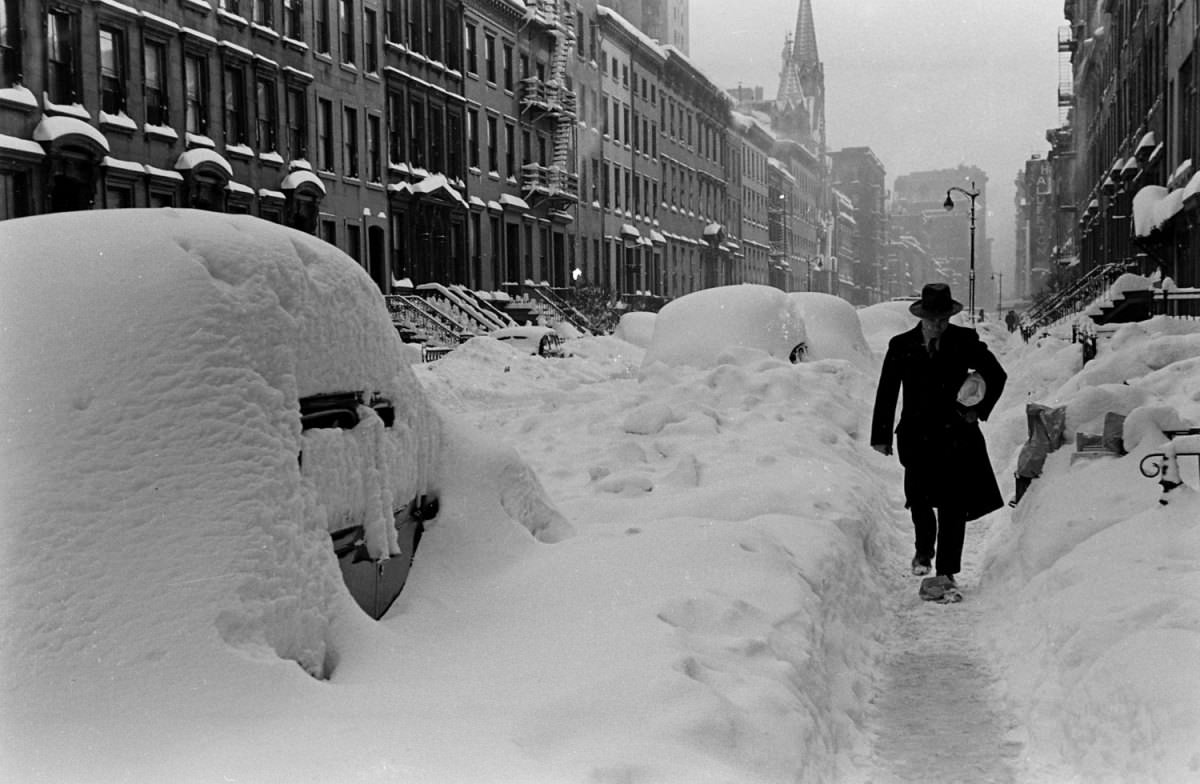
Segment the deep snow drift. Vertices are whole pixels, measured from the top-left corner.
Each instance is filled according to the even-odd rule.
[[[850,321],[844,303],[736,286],[674,301],[670,316],[632,318],[624,335],[570,340],[571,357],[547,360],[477,337],[434,364],[409,368],[371,283],[348,259],[316,240],[253,219],[169,211],[133,216],[137,230],[112,211],[79,214],[86,232],[0,222],[3,382],[0,734],[0,777],[7,781],[754,782],[863,780],[873,761],[871,725],[885,654],[899,634],[887,613],[912,553],[898,466],[865,443],[880,343],[915,323],[903,302],[864,308]],[[1139,455],[1160,447],[1166,422],[1200,424],[1194,368],[1200,353],[1192,327],[1159,319],[1102,339],[1097,359],[1081,370],[1078,348],[1052,335],[1027,346],[992,323],[979,326],[1011,375],[1005,397],[984,429],[1006,493],[1025,432],[1025,402],[1067,404],[1070,432],[1090,432],[1109,410],[1127,414],[1128,457],[1070,462],[1070,445],[1053,454],[1019,507],[992,515],[983,572],[962,575],[968,604],[930,609],[980,618],[966,633],[989,656],[1015,730],[1023,781],[1189,781],[1200,766],[1197,496],[1183,487],[1161,508],[1158,485],[1137,473]],[[424,536],[408,586],[383,621],[371,622],[347,596],[328,542],[330,504],[383,509],[423,489],[438,493],[442,509]],[[299,396],[349,382],[394,396],[403,426],[350,431],[321,466],[300,465]],[[712,305],[740,314],[741,346],[721,340]],[[802,329],[808,362],[787,361]],[[363,463],[393,475],[359,481]],[[296,665],[310,654],[323,681]],[[174,239],[149,241],[157,227]]]

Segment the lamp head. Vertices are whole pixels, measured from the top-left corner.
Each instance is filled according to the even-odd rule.
[[[947,191],[946,199],[943,203],[943,207],[948,211],[952,211],[954,207],[954,203],[950,195],[950,191]]]

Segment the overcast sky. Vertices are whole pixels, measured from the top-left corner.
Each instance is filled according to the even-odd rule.
[[[1032,153],[1046,154],[1045,130],[1058,125],[1057,89],[1058,69],[1057,30],[1063,21],[1061,0],[812,0],[817,43],[825,74],[828,147],[832,150],[853,146],[870,146],[886,167],[889,190],[898,176],[916,171],[976,164],[988,174],[989,233],[994,240],[994,262],[1003,273],[1013,266],[1013,181]],[[799,0],[691,0],[691,58],[721,87],[762,85],[766,96],[776,96],[785,34],[794,31]]]

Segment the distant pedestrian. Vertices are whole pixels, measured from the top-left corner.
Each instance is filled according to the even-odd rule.
[[[1018,317],[1014,310],[1010,309],[1006,315],[1005,320],[1007,328],[1010,333],[1015,331],[1018,325]]]
[[[962,310],[962,304],[953,299],[947,283],[930,283],[923,288],[921,298],[909,307],[921,323],[889,340],[874,405],[871,433],[872,448],[885,455],[892,455],[892,434],[898,395],[903,390],[903,404],[895,434],[899,459],[904,468],[904,492],[915,530],[915,553],[911,563],[913,575],[928,575],[936,557],[936,576],[922,581],[921,597],[951,602],[961,599],[954,577],[960,570],[966,523],[1002,507],[1004,502],[992,469],[978,421],[987,419],[1000,396],[1008,376],[974,330],[949,323],[951,316]]]

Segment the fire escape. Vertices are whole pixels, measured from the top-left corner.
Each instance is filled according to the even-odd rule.
[[[520,104],[522,113],[531,124],[546,120],[553,122],[552,153],[549,165],[532,161],[522,166],[522,191],[528,202],[548,201],[549,216],[565,221],[571,220],[571,214],[565,211],[578,199],[578,175],[571,170],[576,120],[576,96],[568,86],[568,61],[576,36],[572,14],[563,12],[563,0],[537,0],[531,7],[531,21],[546,30],[552,40],[550,71],[544,80],[532,75],[521,80]]]

